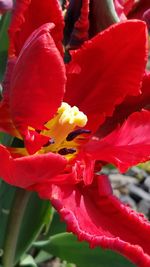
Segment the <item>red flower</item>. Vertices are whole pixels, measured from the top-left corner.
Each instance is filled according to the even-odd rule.
[[[129,21],[114,25],[87,42],[79,50],[72,52],[72,61],[66,66],[64,65],[60,43],[61,30],[58,26],[58,18],[61,14],[57,1],[42,2],[33,0],[27,8],[24,1],[20,2],[20,9],[15,14],[13,20],[14,26],[10,28],[11,43],[10,48],[10,57],[15,58],[11,73],[9,64],[5,80],[5,89],[0,111],[0,128],[15,135],[25,142],[25,148],[7,148],[0,144],[0,154],[1,164],[0,175],[8,183],[30,190],[36,190],[41,197],[50,199],[52,203],[59,212],[68,225],[68,229],[76,234],[80,240],[87,240],[92,247],[96,245],[115,250],[126,256],[139,266],[147,266],[150,262],[150,225],[143,217],[122,204],[112,194],[111,187],[107,177],[96,174],[97,166],[100,161],[111,162],[122,171],[139,162],[148,160],[150,156],[150,112],[145,110],[131,114],[126,122],[103,139],[96,138],[95,134],[100,124],[104,122],[107,116],[111,116],[116,106],[122,102],[127,95],[135,96],[139,94],[140,86],[144,72],[146,61],[146,38],[145,23],[137,21]],[[46,11],[49,3],[55,3],[50,7],[56,9],[57,18],[55,22],[54,15],[50,15],[50,21],[57,23],[55,29],[51,23],[42,24],[49,21],[47,16],[35,17],[40,12],[33,13],[33,6],[44,8],[46,2]],[[30,35],[34,28],[32,21],[39,27]],[[24,26],[24,31],[19,30]],[[62,100],[68,103],[62,103]],[[134,34],[138,31],[138,35]]]

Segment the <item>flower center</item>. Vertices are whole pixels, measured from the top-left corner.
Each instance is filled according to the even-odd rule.
[[[41,131],[42,136],[43,135],[51,137],[50,141],[39,150],[38,153],[45,153],[49,152],[58,153],[65,156],[65,157],[69,159],[74,157],[78,151],[82,141],[85,139],[83,135],[89,133],[90,131],[81,128],[85,126],[87,122],[87,116],[82,112],[75,106],[71,107],[68,103],[63,102],[61,106],[58,110],[54,118],[49,121],[44,125],[46,129]]]
[[[86,142],[87,139],[86,139],[85,135],[89,134],[91,132],[89,130],[82,128],[86,125],[87,121],[87,116],[82,112],[75,106],[71,107],[68,103],[63,102],[61,106],[59,107],[57,112],[55,116],[44,125],[44,130],[42,130],[38,133],[41,135],[49,137],[49,141],[40,148],[41,149],[36,152],[38,154],[42,154],[50,152],[57,153],[64,156],[69,160],[75,157],[79,150],[82,144]],[[26,148],[20,148],[12,147],[11,150],[12,153],[17,154],[24,156],[28,155]],[[34,131],[34,129],[30,127],[29,128]]]

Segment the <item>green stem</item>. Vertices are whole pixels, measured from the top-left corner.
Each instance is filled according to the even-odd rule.
[[[4,15],[3,16],[1,20],[0,33],[0,34],[1,51],[7,50],[8,44],[8,39],[7,30],[9,25],[10,19],[10,15],[11,14],[7,13]]]
[[[90,37],[94,36],[101,31],[102,31],[107,28],[111,25],[120,21],[120,20],[115,10],[114,4],[113,0],[92,0],[90,6],[90,30],[89,28]]]
[[[14,200],[9,217],[7,229],[7,236],[5,242],[4,248],[3,263],[3,267],[13,267],[14,265],[14,261],[17,243],[20,229],[26,206],[27,206],[28,201],[31,193],[22,189],[17,188],[16,191]]]

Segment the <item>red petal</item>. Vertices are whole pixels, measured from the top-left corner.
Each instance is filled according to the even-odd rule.
[[[26,40],[33,31],[42,25],[49,22],[53,22],[55,24],[55,28],[52,32],[52,35],[56,43],[62,52],[62,48],[61,41],[63,37],[63,17],[59,1],[55,0],[48,0],[44,1],[38,0],[16,0],[16,2],[14,12],[10,26],[9,31],[10,41],[10,45],[9,54],[18,56],[19,53]]]
[[[136,0],[126,0],[128,1],[124,1],[124,11],[127,16],[128,14],[134,7],[135,4],[136,6]]]
[[[123,1],[121,0],[114,0],[114,3],[115,9],[117,13],[117,14],[121,20],[126,20],[127,19],[125,15],[124,10]]]
[[[70,39],[72,31],[73,31],[75,22],[79,19],[80,15],[80,13],[82,5],[82,0],[77,0],[79,1],[74,0],[73,1],[69,1],[67,4],[66,11],[64,19],[65,19],[64,38],[65,47],[67,45]]]
[[[128,168],[139,163],[150,159],[150,112],[145,110],[141,112],[133,113],[122,126],[122,127],[117,129],[103,139],[99,141],[95,140],[90,141],[86,146],[86,152],[92,154],[93,158],[105,161],[113,164],[117,166],[121,172],[125,172]]]
[[[103,121],[106,115],[111,115],[115,107],[115,105],[121,103],[126,95],[136,95],[139,93],[140,85],[145,68],[146,58],[146,28],[144,23],[140,21],[126,21],[112,26],[88,42],[79,50],[73,53],[72,61],[68,66],[68,80],[65,101],[70,103],[72,105],[76,105],[88,115],[89,123],[89,128],[93,126],[93,128]],[[138,31],[138,35],[134,34]]]
[[[28,130],[23,134],[25,134],[24,143],[25,147],[27,150],[29,154],[33,154],[37,152],[42,146],[50,141],[50,137],[39,134],[37,131],[33,130]]]
[[[68,231],[71,231],[78,236],[79,240],[85,240],[89,242],[91,247],[99,246],[117,251],[127,257],[140,267],[148,267],[150,263],[150,225],[143,216],[130,209],[123,204],[115,197],[112,194],[111,188],[106,176],[95,177],[95,182],[89,186],[84,186],[81,184],[72,186],[66,185],[60,186],[52,186],[47,195],[56,209],[58,210],[61,216],[66,222],[68,227]]]
[[[43,198],[48,198],[47,195],[48,197],[50,193],[50,189],[52,185],[53,184],[62,186],[63,185],[71,186],[81,182],[82,180],[85,185],[91,184],[93,180],[93,176],[94,166],[95,161],[92,160],[89,155],[82,155],[80,153],[79,157],[72,161],[66,168],[64,172],[56,176],[45,183],[43,181],[42,185],[41,183],[31,186],[33,187],[27,188],[30,190],[38,192],[39,195]]]
[[[89,22],[89,0],[86,0],[82,1],[70,1],[65,20],[65,37],[68,38],[70,37],[70,40],[68,40],[67,47],[68,48],[74,49],[80,46],[84,41],[88,40]],[[73,30],[70,25],[72,25],[73,24],[74,21]],[[70,33],[71,36],[66,36]],[[72,30],[72,33],[68,32],[71,30]]]
[[[20,137],[19,133],[15,127],[11,118],[11,117],[7,103],[6,103],[2,101],[0,104],[0,131],[5,132],[14,136],[16,136],[20,138]]]
[[[31,156],[27,156],[13,159],[11,155],[7,149],[4,146],[0,145],[0,158],[1,162],[0,175],[4,181],[14,186],[23,187],[21,188],[26,188],[33,185],[37,183],[43,183],[54,177],[63,171],[65,167],[67,162],[66,159],[61,156],[57,154],[52,153],[42,154],[38,154]]]
[[[126,0],[128,1],[120,0],[114,0],[115,10],[116,8],[117,13],[121,20],[123,20],[127,19],[126,16],[133,8],[135,3],[135,0]]]
[[[80,152],[75,160],[75,166],[78,178],[76,179],[79,183],[79,180],[83,181],[85,185],[91,184],[93,180],[93,174],[95,167],[95,160],[93,160],[91,156],[85,153]],[[100,172],[100,167],[99,170]]]
[[[6,69],[4,78],[3,83],[3,100],[6,104],[6,101],[8,105],[9,103],[9,98],[10,90],[11,78],[14,67],[16,63],[16,59],[17,61],[16,57],[12,57],[8,59]]]
[[[23,135],[29,125],[30,126],[36,129],[40,129],[44,127],[43,126],[56,112],[61,103],[63,97],[66,77],[65,76],[65,69],[62,57],[57,49],[53,40],[49,32],[52,26],[51,24],[45,24],[34,32],[30,37],[25,44],[23,48],[16,64],[12,75],[11,84],[10,107],[11,114],[15,124],[18,129],[19,129]]]
[[[134,112],[139,111],[143,108],[145,109],[149,109],[150,107],[150,73],[148,73],[143,77],[143,81],[141,89],[141,94],[137,96],[130,96],[126,98],[125,99],[121,104],[117,106],[112,116],[107,118],[103,124],[100,127],[96,134],[100,137],[102,137],[106,135],[116,128],[115,127],[119,124],[122,124],[127,117]]]
[[[148,30],[150,30],[150,7],[149,5],[149,9],[145,11],[143,15],[143,19],[147,24]]]
[[[3,84],[3,90],[2,95],[3,93],[3,98],[0,103],[0,131],[3,131],[8,133],[12,135],[19,135],[15,132],[17,132],[13,123],[12,120],[9,108],[9,98],[10,90],[11,76],[16,62],[16,58],[15,57],[8,59],[6,70],[4,79]]]

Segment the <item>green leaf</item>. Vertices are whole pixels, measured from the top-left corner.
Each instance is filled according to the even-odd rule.
[[[38,267],[33,258],[31,255],[25,255],[23,258],[23,260],[22,258],[19,265],[22,266],[34,267]]]
[[[41,250],[40,251],[36,257],[35,256],[35,260],[36,264],[39,264],[44,262],[53,258],[53,256],[51,254]]]
[[[7,32],[10,19],[10,14],[8,13],[6,14],[2,17],[2,18],[0,22],[0,81],[2,81],[6,66],[7,58],[8,42],[8,37]]]
[[[14,138],[15,137],[13,137],[8,134],[0,132],[0,143],[4,145],[5,146],[9,145],[10,146],[11,145]]]
[[[0,51],[4,51],[8,49],[8,36],[7,32],[10,20],[10,15],[11,14],[7,13],[4,15],[3,16],[0,22],[0,43],[1,43],[0,47]]]
[[[66,266],[67,267],[75,267],[75,265],[71,263],[67,263]]]
[[[17,244],[15,260],[17,262],[20,258],[31,246],[33,242],[37,237],[43,228],[46,224],[47,220],[47,216],[48,216],[50,220],[51,213],[51,209],[50,202],[48,201],[42,200],[34,193],[33,192],[30,199],[23,218],[23,222],[22,222],[18,240]]]
[[[71,263],[66,263],[68,262],[64,261],[63,262],[61,265],[61,267],[77,267],[75,265]]]
[[[50,236],[60,233],[64,232],[63,233],[66,231],[66,224],[64,222],[60,221],[60,217],[58,213],[55,211],[54,210],[53,219],[49,228],[49,229],[46,234],[45,239],[47,238],[48,240],[49,236]]]
[[[116,253],[109,250],[103,250],[99,248],[91,249],[89,247],[87,243],[77,241],[76,237],[71,234],[66,233],[62,233],[51,237],[49,241],[41,243],[36,243],[36,246],[41,247],[41,249],[54,255],[68,262],[76,263],[77,267],[108,267],[112,266],[119,267],[133,267],[135,266],[122,256]]]
[[[3,249],[4,242],[5,238],[5,235],[7,231],[7,228],[6,230],[9,215],[12,203],[13,197],[14,199],[15,189],[16,191],[15,187],[13,187],[7,184],[1,180],[0,183],[0,249],[4,250]]]
[[[3,79],[4,73],[5,73],[7,58],[7,51],[0,51],[0,81],[4,80]]]

